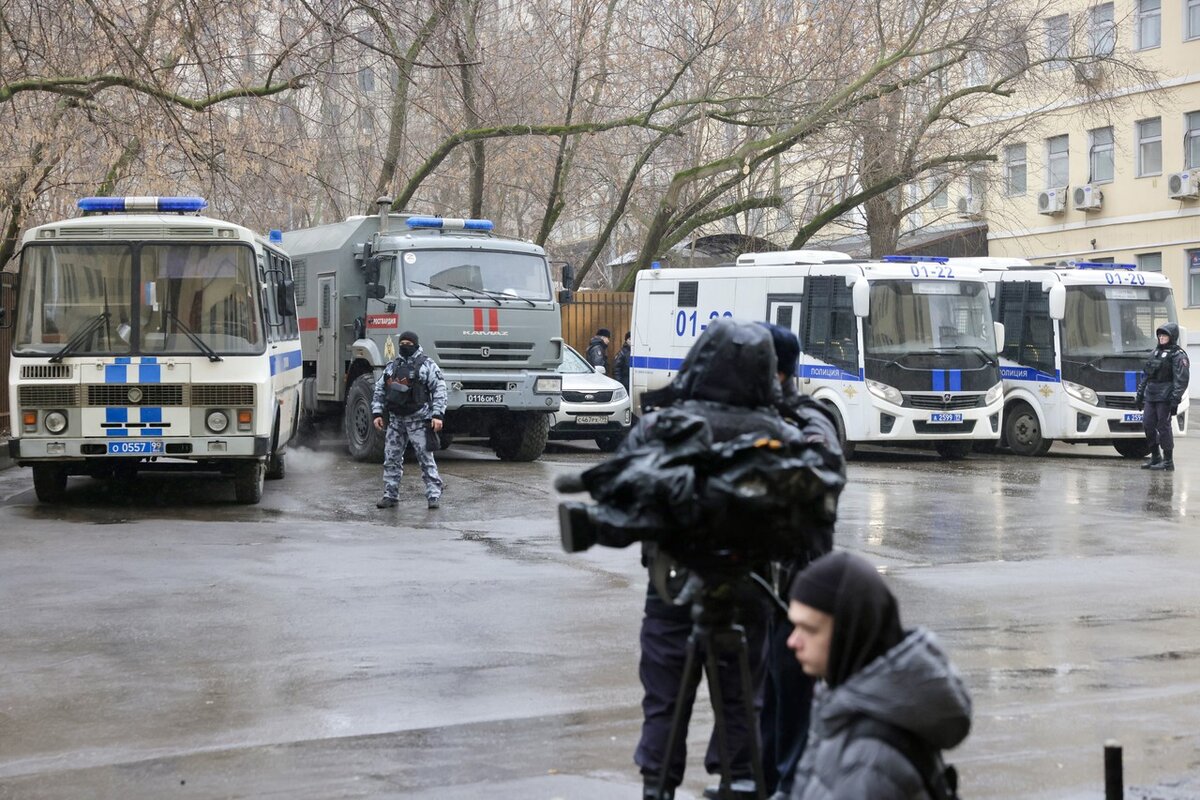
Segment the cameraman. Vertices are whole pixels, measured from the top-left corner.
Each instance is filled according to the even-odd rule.
[[[784,420],[779,411],[783,399],[777,374],[777,361],[770,331],[759,325],[722,319],[714,320],[692,348],[671,385],[647,396],[648,406],[674,406],[708,421],[714,442],[724,442],[745,434],[756,434],[795,444],[827,439],[828,432],[819,426],[804,430]],[[641,652],[639,673],[644,689],[644,721],[635,759],[644,777],[644,800],[670,800],[683,778],[686,759],[686,728],[697,686],[688,686],[683,714],[684,729],[673,754],[665,752],[684,671],[687,642],[693,628],[690,609],[660,599],[652,581],[648,587],[640,638]],[[719,671],[735,797],[754,797],[752,743],[758,734],[756,721],[745,719],[742,690],[734,654],[722,654]],[[762,592],[744,580],[730,588],[736,597],[739,624],[744,625],[754,686],[761,687],[768,615]],[[631,431],[619,452],[628,453],[646,444],[657,422],[658,413],[650,413]],[[705,758],[705,769],[711,774],[720,772],[717,738],[714,730]],[[642,560],[650,568],[658,555],[656,545],[646,544]],[[658,795],[658,778],[665,765],[667,773],[666,793]]]

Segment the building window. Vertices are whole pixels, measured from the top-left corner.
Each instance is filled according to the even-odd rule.
[[[1046,69],[1054,70],[1066,68],[1067,63],[1063,59],[1068,55],[1069,41],[1070,36],[1068,15],[1063,14],[1047,18],[1045,31],[1046,37],[1045,41],[1047,58],[1050,59]]]
[[[976,51],[969,54],[966,61],[965,72],[966,84],[970,87],[976,87],[985,85],[988,81],[988,66],[986,53]]]
[[[1089,131],[1090,146],[1089,151],[1090,176],[1088,182],[1095,183],[1112,182],[1114,171],[1114,143],[1112,126]]]
[[[1189,299],[1189,306],[1200,306],[1200,249],[1193,249],[1186,252],[1188,271]]]
[[[1013,145],[1005,147],[1005,193],[1009,196],[1019,196],[1025,194],[1027,181],[1027,151],[1025,143]]]
[[[1116,34],[1113,3],[1109,2],[1092,7],[1089,13],[1089,53],[1094,56],[1103,57],[1112,55],[1115,50]]]
[[[1068,135],[1061,135],[1046,139],[1046,188],[1053,188],[1066,187],[1069,182],[1069,140]]]
[[[1162,256],[1161,252],[1155,252],[1153,253],[1145,253],[1136,255],[1137,266],[1140,271],[1149,272],[1162,272]]]
[[[1186,20],[1186,26],[1185,39],[1200,38],[1200,0],[1186,0],[1185,10]]]
[[[1161,0],[1137,0],[1135,16],[1136,42],[1136,48],[1140,50],[1155,48],[1161,46]]]
[[[931,208],[936,209],[946,209],[948,206],[948,189],[949,181],[946,175],[941,172],[937,172],[930,179],[929,185],[930,203]]]
[[[1137,152],[1137,177],[1162,174],[1162,137],[1161,118],[1154,118],[1136,122]]]
[[[1184,143],[1185,149],[1184,164],[1185,170],[1200,167],[1200,111],[1186,113],[1185,120],[1185,128]]]

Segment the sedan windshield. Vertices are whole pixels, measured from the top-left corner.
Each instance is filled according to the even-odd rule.
[[[69,354],[147,354],[205,354],[205,347],[220,353],[257,353],[263,349],[262,327],[252,271],[253,251],[246,246],[191,244],[72,244],[28,246],[23,253],[21,287],[14,353],[30,355],[54,355],[70,344]]]
[[[894,357],[913,352],[962,349],[981,350],[994,355],[996,351],[995,334],[987,291],[984,283],[949,280],[909,281],[888,280],[871,282],[870,312],[865,331],[867,355]]]

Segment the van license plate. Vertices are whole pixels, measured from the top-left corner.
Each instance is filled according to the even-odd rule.
[[[476,404],[502,404],[503,400],[503,396],[498,393],[466,393],[466,402]]]
[[[961,413],[931,413],[929,421],[931,423],[962,423],[963,417]]]
[[[1143,423],[1143,416],[1142,412],[1131,412],[1129,413],[1125,413],[1123,417],[1123,422],[1128,423]]]
[[[131,440],[129,441],[112,441],[107,443],[107,454],[112,455],[157,455],[163,453],[163,442],[159,440]]]
[[[603,425],[608,423],[609,419],[608,415],[579,415],[575,417],[577,424],[586,425]]]

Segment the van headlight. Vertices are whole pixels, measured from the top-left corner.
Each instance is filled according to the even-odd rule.
[[[561,376],[546,376],[536,378],[534,389],[535,393],[546,394],[561,394],[562,382]]]
[[[989,389],[985,397],[985,406],[991,405],[999,400],[1003,394],[1003,383],[998,383]]]
[[[66,414],[61,411],[56,410],[48,412],[44,419],[44,423],[47,430],[53,434],[60,434],[67,429],[68,421]]]
[[[866,383],[868,389],[872,394],[896,405],[903,405],[903,395],[899,390],[891,386],[878,381],[871,380],[867,380]]]
[[[1098,405],[1098,397],[1095,391],[1088,387],[1072,382],[1063,380],[1062,384],[1064,389],[1068,395],[1091,405]]]
[[[227,429],[229,422],[229,417],[224,411],[214,410],[209,412],[206,418],[206,424],[210,431],[219,434]]]

